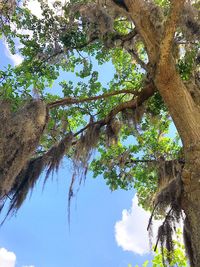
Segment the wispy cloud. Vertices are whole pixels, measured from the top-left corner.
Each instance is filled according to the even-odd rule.
[[[16,256],[15,253],[9,251],[4,248],[0,248],[0,267],[15,267],[16,260]]]
[[[8,45],[6,41],[3,42],[5,48],[5,52],[6,56],[10,59],[15,66],[21,64],[23,60],[23,57],[22,56],[18,54],[14,54],[14,55],[11,53]]]
[[[123,250],[130,251],[142,255],[150,252],[149,237],[147,230],[147,226],[150,215],[150,213],[145,211],[140,207],[138,205],[138,200],[136,196],[136,194],[132,200],[132,206],[130,210],[123,209],[122,214],[122,219],[115,224],[115,236],[118,246],[122,247]],[[154,221],[153,227],[153,231],[156,235],[157,228],[162,223],[158,221]]]

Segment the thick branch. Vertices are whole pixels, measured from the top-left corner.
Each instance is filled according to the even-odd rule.
[[[75,133],[74,134],[70,133],[70,134],[72,137],[76,137],[82,133],[90,127],[97,124],[101,127],[102,127],[108,123],[113,116],[114,116],[123,110],[127,108],[132,108],[132,109],[136,108],[141,105],[154,94],[155,91],[153,83],[146,85],[143,90],[139,93],[137,98],[120,104],[113,109],[105,118],[96,122],[87,124],[86,126]],[[69,139],[69,135],[68,135],[62,139],[57,146],[64,144],[69,142],[68,137]],[[52,149],[54,148],[51,148],[51,149],[43,154],[42,157],[46,157],[47,159],[52,153]],[[71,145],[76,145],[77,141],[75,140],[73,141],[72,141]]]
[[[133,39],[138,33],[136,29],[134,28],[132,31],[127,34],[123,35],[125,34],[121,35],[123,34],[115,34],[112,38],[113,42],[114,41],[119,39],[124,42],[125,41]]]
[[[177,23],[182,5],[184,4],[185,0],[174,0],[172,4],[171,10],[170,14],[166,23],[165,33],[161,44],[160,51],[160,59],[157,65],[156,76],[155,82],[157,87],[167,106],[182,140],[183,144],[188,148],[191,144],[199,142],[200,138],[200,114],[199,109],[194,102],[190,94],[182,81],[180,76],[177,71],[172,55],[171,49]]]
[[[155,31],[154,25],[151,23],[150,18],[150,14],[147,3],[143,0],[125,0],[125,3],[129,11],[131,17],[134,22],[135,25],[137,30],[140,34],[142,38],[143,39],[148,53],[149,59],[152,64],[156,62],[158,47],[158,36]]]
[[[163,39],[161,43],[160,52],[160,58],[157,64],[156,75],[155,83],[164,101],[167,106],[185,147],[189,147],[193,144],[199,143],[200,137],[200,111],[183,82],[178,72],[171,52],[172,48],[172,44],[181,8],[185,1],[186,0],[173,0],[170,14],[166,23],[165,33]]]
[[[171,54],[171,50],[175,33],[176,31],[177,23],[179,19],[180,14],[185,1],[186,0],[172,0],[171,9],[169,16],[165,24],[165,31],[163,39],[161,43],[160,50],[160,64],[166,64],[166,60],[168,61]]]
[[[148,99],[154,94],[155,90],[154,84],[152,83],[149,84],[148,83],[138,95],[137,98],[126,102],[124,102],[115,107],[106,117],[104,120],[104,123],[107,124],[111,118],[123,110],[127,109],[128,108],[135,109],[140,106]]]
[[[104,119],[97,121],[91,124],[91,123],[88,124],[83,128],[73,135],[76,136],[77,136],[83,132],[89,127],[92,125],[97,124],[99,124],[101,127],[105,125],[116,115],[120,112],[128,108],[133,109],[135,109],[140,106],[154,94],[155,90],[154,84],[152,83],[150,83],[145,86],[141,92],[139,92],[137,98],[120,104],[113,108]]]
[[[139,92],[138,92],[133,89],[123,89],[125,90],[115,91],[110,93],[106,93],[101,95],[85,98],[81,99],[68,97],[69,98],[64,98],[60,100],[55,101],[48,104],[48,108],[50,109],[56,107],[68,105],[76,104],[93,101],[101,99],[105,99],[110,97],[113,96],[121,94],[135,94],[133,95],[137,96]]]
[[[200,111],[186,87],[181,79],[180,75],[177,72],[172,56],[170,56],[169,61],[164,64],[158,64],[156,72],[156,77],[155,82],[158,89],[165,103],[169,110],[171,116],[175,124],[184,145],[184,146],[189,147],[191,144],[198,143],[200,139]]]

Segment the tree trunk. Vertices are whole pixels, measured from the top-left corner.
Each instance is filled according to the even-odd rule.
[[[185,213],[186,217],[184,224],[184,237],[186,249],[190,263],[191,267],[200,267],[200,228],[199,230],[200,224],[200,174],[199,176],[200,170],[200,145],[195,147],[191,147],[185,154],[186,158],[186,165],[185,165],[182,178],[183,182],[183,190],[182,207]]]
[[[142,0],[125,0],[125,4],[134,23],[144,42],[148,54],[149,64],[156,70],[150,73],[156,87],[163,99],[175,124],[182,141],[185,155],[185,164],[182,175],[183,189],[181,199],[181,207],[184,211],[186,216],[184,224],[184,229],[185,243],[191,267],[200,267],[200,185],[200,107],[196,104],[181,78],[176,66],[172,51],[175,33],[181,12],[186,1],[182,0],[171,1],[171,8],[167,19],[164,24],[160,38],[159,31],[152,24],[150,18],[150,11],[146,2]]]
[[[169,110],[178,131],[181,137],[183,145],[185,157],[185,164],[182,175],[183,187],[181,207],[184,211],[186,216],[184,223],[184,237],[186,250],[190,263],[191,267],[200,267],[200,229],[199,231],[200,223],[200,110],[194,101],[181,80],[178,73],[176,71],[175,66],[172,59],[167,62],[159,65],[157,70],[155,82]]]

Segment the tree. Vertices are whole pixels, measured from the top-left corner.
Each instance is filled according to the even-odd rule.
[[[180,240],[180,235],[182,234],[180,230],[178,230],[176,234],[177,234],[177,240],[172,242],[174,242],[174,244],[175,248],[172,254],[168,254],[168,252],[165,248],[163,251],[156,251],[154,256],[151,262],[153,264],[150,266],[155,267],[163,267],[165,266],[165,262],[163,262],[163,252],[165,255],[165,257],[171,256],[171,265],[169,266],[186,267],[187,267],[187,262],[184,251],[184,246]],[[142,266],[145,267],[149,266],[149,262],[147,259],[143,264]],[[131,263],[130,265],[129,263],[128,267],[132,267]],[[134,266],[137,267],[138,267],[138,265]]]
[[[85,178],[88,168],[92,170],[95,177],[102,173],[112,191],[120,187],[126,190],[135,186],[140,203],[145,209],[152,210],[152,217],[161,216],[164,220],[158,231],[158,242],[170,252],[173,251],[172,233],[174,223],[179,220],[184,212],[184,234],[186,250],[192,267],[200,266],[200,236],[199,232],[200,216],[199,156],[200,146],[200,126],[199,95],[200,79],[199,66],[200,6],[198,1],[174,0],[155,0],[95,1],[73,0],[67,2],[64,6],[57,0],[51,8],[45,1],[40,0],[42,15],[38,16],[33,15],[26,6],[19,6],[8,1],[0,7],[1,17],[1,31],[9,46],[12,53],[20,52],[24,59],[22,63],[14,68],[10,66],[1,71],[1,124],[5,126],[0,129],[0,171],[1,175],[0,192],[2,208],[6,200],[10,201],[9,214],[16,211],[22,204],[29,190],[33,188],[42,171],[47,170],[46,180],[51,172],[58,169],[64,155],[73,160],[74,172],[69,190],[69,204],[78,178],[80,182]],[[115,67],[114,75],[106,86],[99,81],[96,65],[103,66],[107,62]],[[76,84],[67,80],[60,81],[60,93],[56,95],[53,83],[63,71],[74,72],[79,80]],[[176,137],[169,131],[173,121],[178,131]],[[12,11],[8,16],[5,10],[12,5]],[[151,229],[152,218],[150,218],[148,229]],[[93,152],[95,148],[98,152],[95,158]],[[19,48],[15,42],[22,44]]]
[[[184,267],[188,266],[187,265],[186,257],[185,256],[184,251],[184,247],[180,242],[176,241],[176,248],[174,251],[172,256],[173,258],[171,261],[171,266]],[[153,258],[151,262],[153,267],[161,267],[165,266],[165,262],[163,265],[163,256],[162,252],[157,251]],[[142,267],[148,267],[150,262],[148,260],[143,263]],[[132,267],[132,265],[128,265],[128,267]],[[165,251],[166,252],[166,256],[167,256],[167,252]],[[137,267],[138,267],[138,265],[134,266]]]

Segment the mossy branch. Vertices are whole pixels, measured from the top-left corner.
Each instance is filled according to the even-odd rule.
[[[118,105],[111,110],[104,119],[92,123],[87,124],[84,128],[80,129],[77,133],[74,134],[74,136],[77,136],[83,132],[89,127],[96,124],[100,125],[101,127],[105,125],[115,116],[120,112],[126,109],[135,109],[139,107],[140,106],[155,93],[155,88],[153,83],[149,83],[151,84],[147,84],[139,93],[138,91],[138,96],[129,101],[124,102]]]

